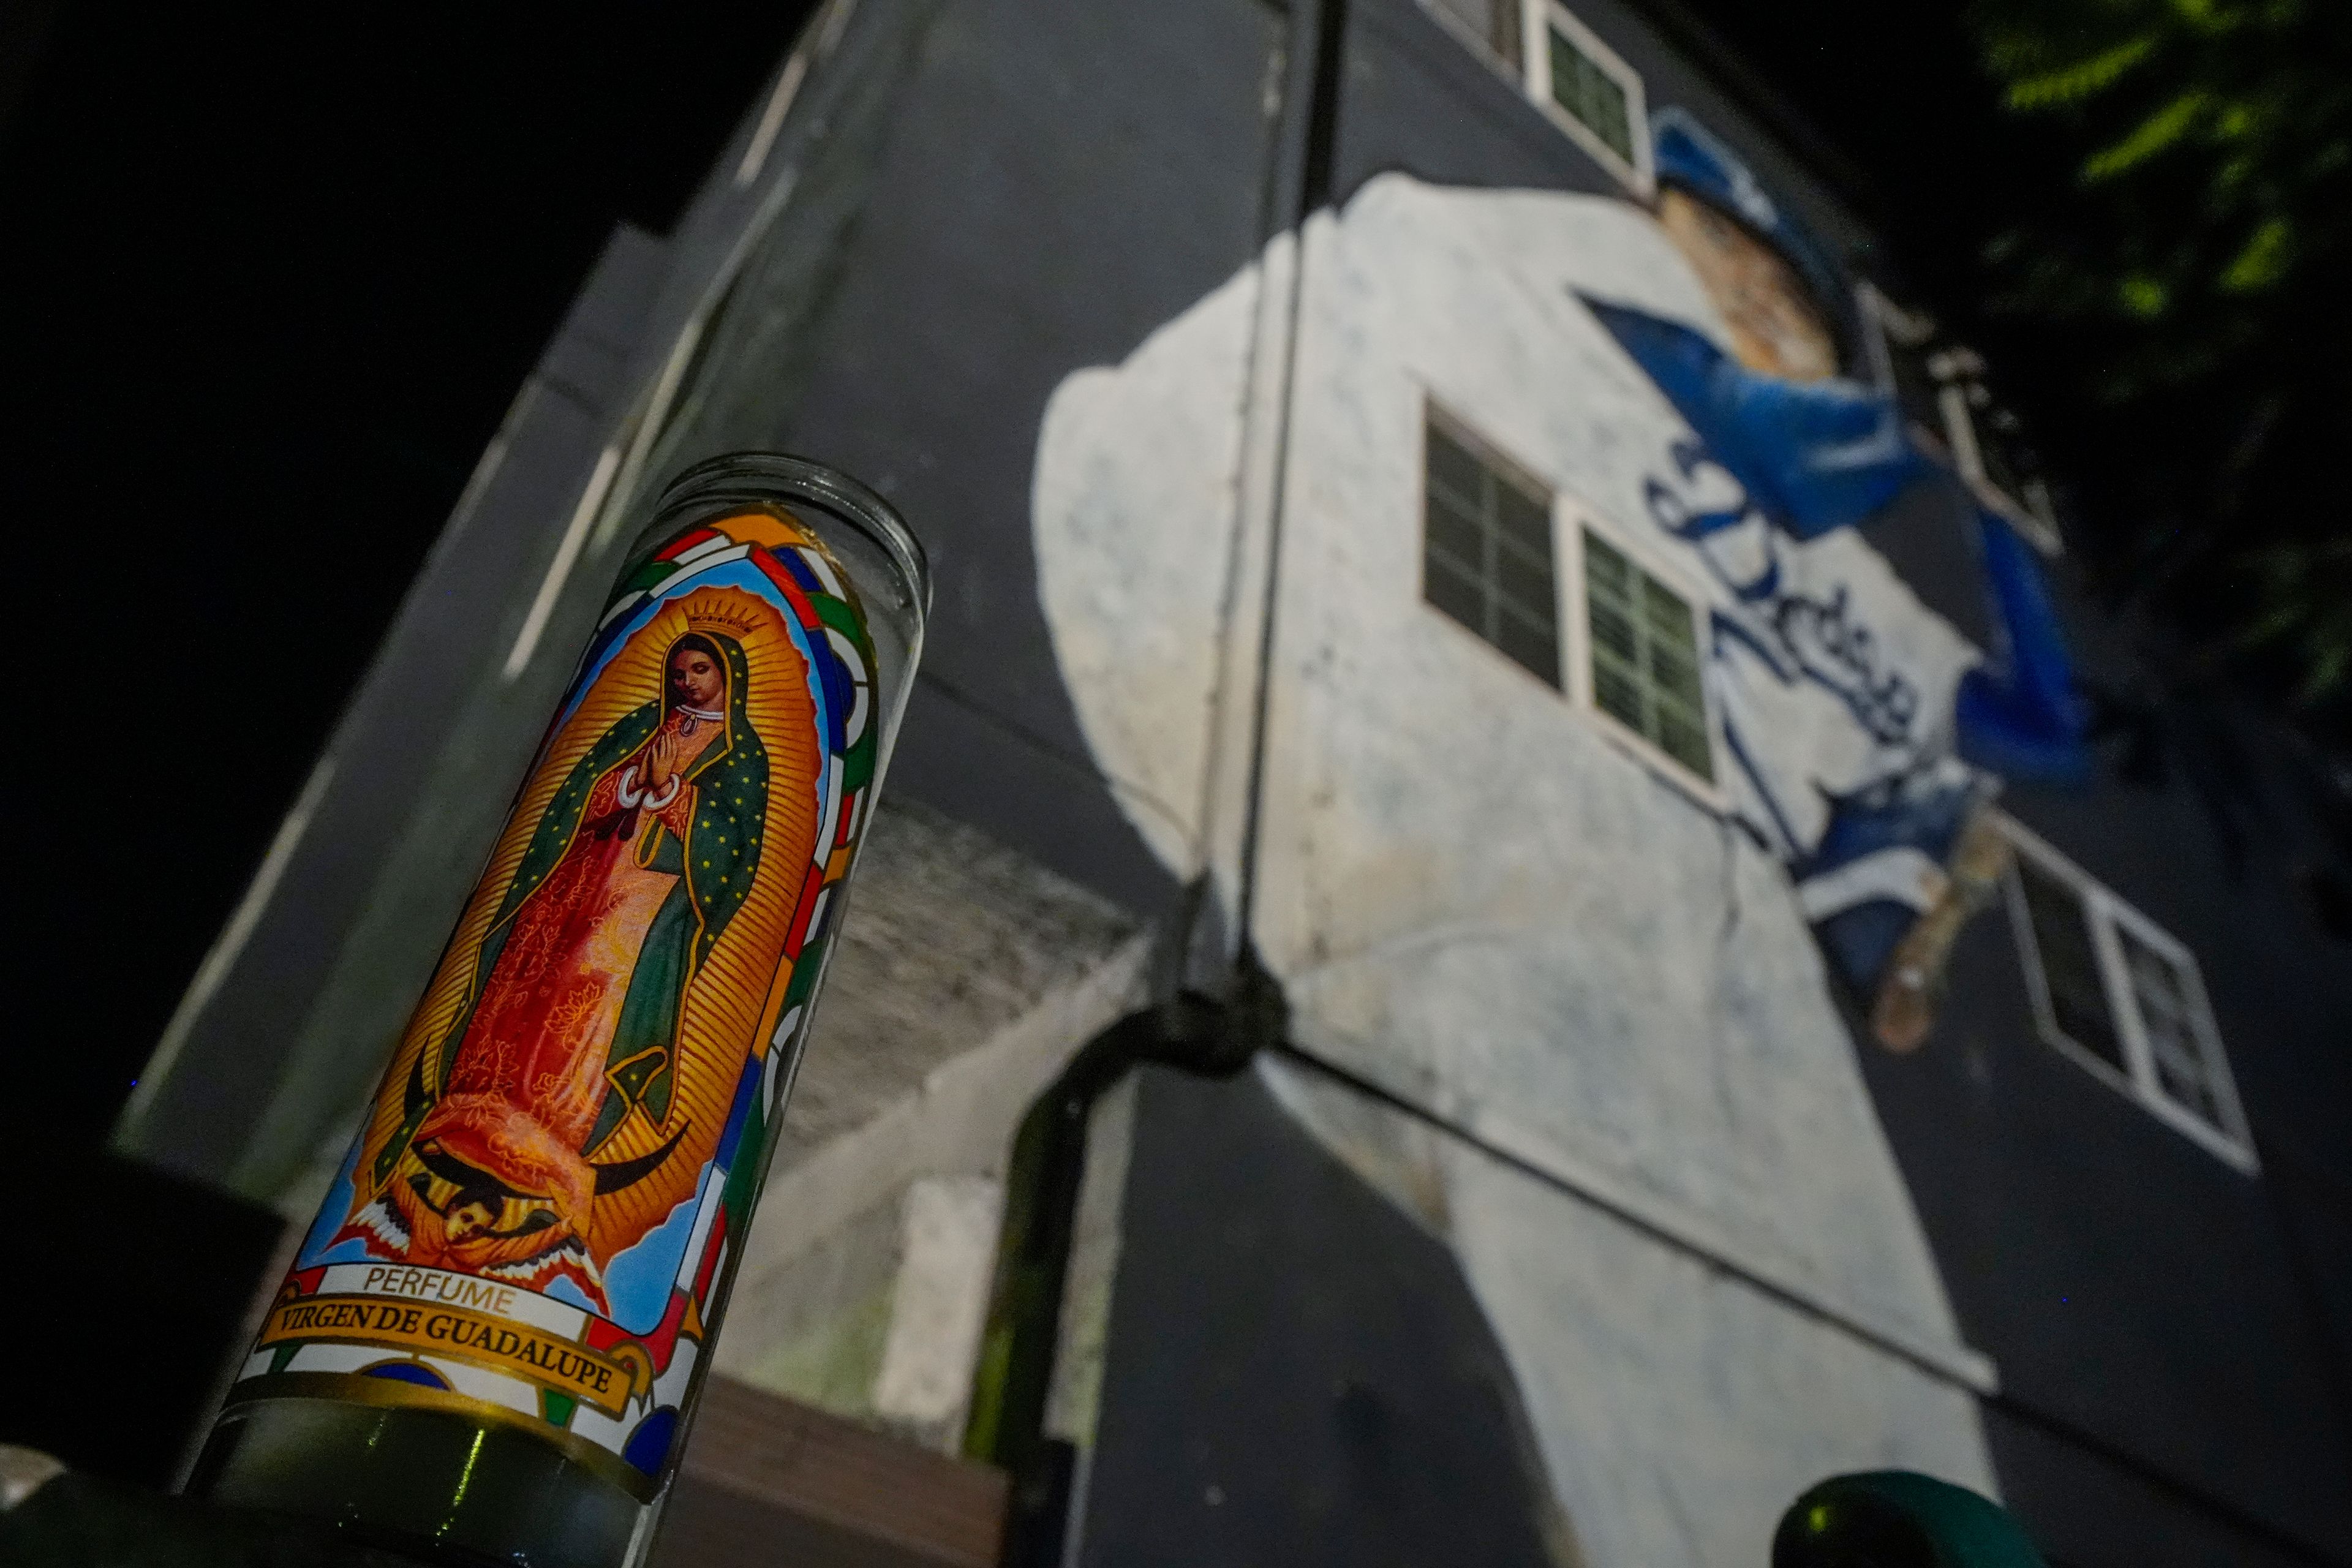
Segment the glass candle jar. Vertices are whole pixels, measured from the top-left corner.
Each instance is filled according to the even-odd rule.
[[[930,587],[921,548],[887,503],[846,476],[797,458],[744,452],[703,462],[672,482],[624,568],[480,876],[191,1476],[187,1489],[225,1505],[300,1515],[415,1555],[569,1568],[610,1568],[642,1557],[691,1418],[852,872],[919,658]]]

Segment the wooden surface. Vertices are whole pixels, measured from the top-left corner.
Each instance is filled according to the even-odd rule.
[[[715,1376],[707,1385],[652,1558],[653,1568],[987,1568],[998,1561],[1007,1489],[1006,1477],[992,1468],[951,1459],[805,1405]]]

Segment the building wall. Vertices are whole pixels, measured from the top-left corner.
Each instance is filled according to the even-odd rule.
[[[856,910],[827,976],[825,1010],[794,1081],[761,1206],[749,1234],[717,1365],[721,1373],[845,1415],[876,1421],[945,1451],[959,1451],[992,1269],[1013,1125],[1077,1045],[1140,1003],[1147,943],[1129,915],[935,811],[904,800],[877,816],[862,852]]]
[[[685,462],[744,445],[808,451],[861,475],[899,505],[929,544],[940,589],[889,793],[719,1354],[723,1370],[953,1447],[1012,1129],[1032,1097],[1091,1034],[1246,939],[1283,982],[1294,1021],[1287,1049],[1225,1084],[1149,1073],[1098,1112],[1050,1426],[1081,1447],[1082,1561],[1426,1561],[1479,1520],[1478,1560],[1643,1564],[1760,1562],[1779,1508],[1832,1470],[1900,1465],[2003,1493],[2072,1564],[2352,1555],[2340,1335],[2351,1225],[2326,1172],[2351,1099],[2334,1002],[2347,967],[2284,891],[2309,831],[2251,819],[2189,742],[2164,784],[2009,788],[2006,806],[2189,943],[2202,962],[2265,1157],[2244,1175],[2038,1042],[2006,913],[1980,915],[1960,938],[1936,1033],[1900,1059],[1872,1046],[1800,908],[1789,866],[1845,791],[1904,756],[1941,759],[1955,684],[1991,649],[1964,494],[1947,476],[1811,542],[1747,527],[1700,549],[1658,527],[1657,486],[1685,510],[1723,502],[1681,416],[1584,300],[1620,302],[1723,343],[1727,323],[1645,204],[1415,0],[1102,7],[1076,0],[832,1],[644,279],[635,279],[592,410],[519,413],[515,451],[554,432],[567,456],[502,500],[512,547],[469,552],[458,718],[440,717],[373,837],[297,832],[245,957],[193,1002],[165,1128],[225,1085],[258,1112],[155,1151],[182,1168],[302,1208],[374,1068],[333,1043],[390,1031],[433,953],[377,929],[444,930],[530,732],[653,490]],[[1754,755],[1696,784],[1422,602],[1421,439],[1430,400],[1712,612],[1752,614],[1733,585],[1770,550],[1783,596],[1869,630],[1874,682],[1899,676],[1912,721],[1873,728],[1833,684],[1716,659],[1711,700]],[[1575,13],[1644,77],[1652,107],[1688,110],[1842,258],[1865,246],[1861,224],[1630,6],[1584,0]],[[2139,680],[2137,652],[2086,606],[2067,606],[2084,669],[2110,688]],[[392,700],[352,734],[391,748],[420,721]],[[315,1044],[288,1057],[241,1046],[255,1020]]]
[[[1630,365],[1562,297],[1580,289],[1699,324],[1710,314],[1673,255],[1615,186],[1454,38],[1401,5],[1350,9],[1338,210],[1309,224],[1288,445],[1260,902],[1254,935],[1289,986],[1299,1042],[1439,1117],[1746,1264],[1849,1323],[1927,1331],[1889,1338],[1992,1352],[2000,1476],[2046,1509],[2056,1496],[2163,1497],[2259,1550],[2342,1551],[2342,1342],[2326,1283],[2342,1208],[2237,1172],[2040,1042],[2006,909],[1976,921],[1952,973],[1946,1018],[1921,1057],[1899,1062],[1857,1041],[1769,859],[1567,713],[1559,700],[1417,601],[1419,405],[1428,395],[1539,476],[1639,536],[1644,479],[1679,426]],[[1088,738],[1114,771],[1151,786],[1136,828],[1171,865],[1198,866],[1205,815],[1180,816],[1214,766],[1218,629],[1231,614],[1222,540],[1151,527],[1245,481],[1251,432],[1216,416],[1248,396],[1264,289],[1300,263],[1278,243],[1258,278],[1238,273],[1115,368],[1071,378],[1048,412],[1036,491],[1043,588]],[[2253,865],[2232,865],[2214,817],[2260,813],[2179,730],[2167,785],[2012,786],[2011,807],[2198,952],[2260,1135],[2310,1152],[2338,1142],[2328,998],[2345,960],[2288,895],[2297,835],[2257,828]],[[1988,633],[1950,490],[1910,495],[1881,522],[1783,553],[1799,593],[1851,603],[1933,716]],[[1832,711],[1801,703],[1748,718],[1747,733],[1789,748],[1773,771],[1840,788],[1867,771],[1869,752]],[[1466,1282],[1515,1355],[1571,1361],[1578,1313],[1510,1309],[1522,1283],[1465,1250]],[[1617,1498],[1578,1513],[1588,1543],[1622,1528],[1629,1559],[1715,1561],[1721,1551]],[[1682,101],[1738,137],[1742,118],[1600,6],[1579,10],[1649,77],[1654,103]],[[2146,681],[2137,653],[2087,605],[2068,605],[2087,679],[2112,691]],[[1743,1431],[1717,1407],[1707,1437],[1674,1449],[1686,1466],[1790,1447],[1789,1431]],[[1693,1361],[1662,1338],[1630,1357],[1654,1391]],[[1566,1245],[1559,1215],[1523,1233],[1513,1258]],[[2070,1505],[2068,1555],[2103,1560]],[[1533,1419],[1590,1401],[1591,1385],[1538,1403]],[[1780,164],[1790,197],[1820,214],[1820,196]],[[1769,171],[1778,160],[1748,132],[1739,150]],[[1967,1386],[1966,1349],[1938,1358]],[[1605,1276],[1640,1300],[1638,1269]],[[2268,1114],[2265,1077],[2294,1100]]]
[[[1438,189],[1391,174],[1309,225],[1287,473],[1256,939],[1289,994],[1297,1041],[1535,1169],[1502,1169],[1454,1133],[1439,1163],[1458,1265],[1516,1368],[1559,1493],[1597,1561],[1724,1561],[1820,1474],[1901,1464],[1990,1488],[1969,1391],[1992,1380],[1959,1336],[1788,879],[1751,838],[1574,705],[1421,600],[1421,437],[1425,396],[1601,514],[1635,550],[1687,550],[1648,531],[1643,492],[1681,427],[1570,293],[1578,287],[1705,320],[1706,302],[1648,217],[1615,198]],[[1075,377],[1047,413],[1036,488],[1044,595],[1087,733],[1110,770],[1168,798],[1207,772],[1225,541],[1211,529],[1155,527],[1228,475],[1251,293],[1244,279],[1181,317],[1114,373]],[[1965,649],[1857,541],[1834,534],[1790,564],[1823,598],[1843,587],[1930,692],[1948,691]],[[1825,778],[1863,763],[1842,708],[1801,689],[1759,731]],[[1729,1261],[1799,1302],[1731,1290],[1754,1321],[1716,1321],[1693,1300],[1708,1268],[1559,1188],[1591,1189],[1707,1257]],[[1794,1394],[1827,1380],[1856,1390],[1878,1379],[1895,1389],[1865,1412]],[[1137,828],[1178,864],[1200,827],[1138,812]],[[1658,1499],[1671,1470],[1710,1500],[1696,1511]],[[1620,1491],[1592,1474],[1601,1454],[1643,1479]],[[1645,1435],[1642,1444],[1595,1422],[1605,1410]],[[1685,1401],[1706,1417],[1677,1425],[1665,1413]],[[1638,1384],[1656,1405],[1624,1410]]]

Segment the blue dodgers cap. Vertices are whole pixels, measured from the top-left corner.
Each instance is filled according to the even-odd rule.
[[[1844,320],[1846,304],[1838,271],[1802,222],[1772,197],[1744,161],[1684,109],[1671,105],[1654,111],[1651,123],[1655,174],[1659,183],[1675,184],[1732,216],[1768,242],[1797,269],[1831,321]]]

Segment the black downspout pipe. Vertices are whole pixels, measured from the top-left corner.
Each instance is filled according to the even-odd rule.
[[[1269,563],[1265,629],[1256,669],[1255,714],[1235,918],[1240,946],[1227,973],[1203,974],[1194,987],[1171,983],[1167,999],[1113,1025],[1084,1047],[1023,1119],[1011,1158],[997,1270],[965,1441],[967,1456],[1004,1468],[1013,1479],[1001,1563],[1006,1568],[1060,1568],[1070,1521],[1076,1457],[1072,1444],[1044,1433],[1086,1157],[1086,1135],[1095,1103],[1136,1067],[1151,1062],[1203,1077],[1231,1078],[1260,1052],[1286,1043],[1287,1006],[1279,984],[1262,963],[1250,940],[1272,650],[1274,574]],[[1291,0],[1292,102],[1303,74],[1305,114],[1276,142],[1264,215],[1302,239],[1308,216],[1333,200],[1349,0]],[[1197,882],[1186,894],[1173,948],[1180,969],[1201,940],[1207,886]],[[1270,547],[1279,550],[1279,499]],[[1287,353],[1296,352],[1295,300]]]
[[[1006,1205],[992,1300],[965,1441],[967,1456],[1003,1468],[1013,1480],[1001,1563],[1008,1568],[1050,1568],[1060,1562],[1075,1473],[1075,1450],[1044,1431],[1086,1158],[1087,1125],[1096,1102],[1137,1066],[1152,1062],[1206,1078],[1231,1078],[1285,1036],[1287,1014],[1278,984],[1245,952],[1231,997],[1218,1001],[1190,991],[1119,1020],[1086,1045],[1024,1116],[1016,1135],[1006,1182]]]

